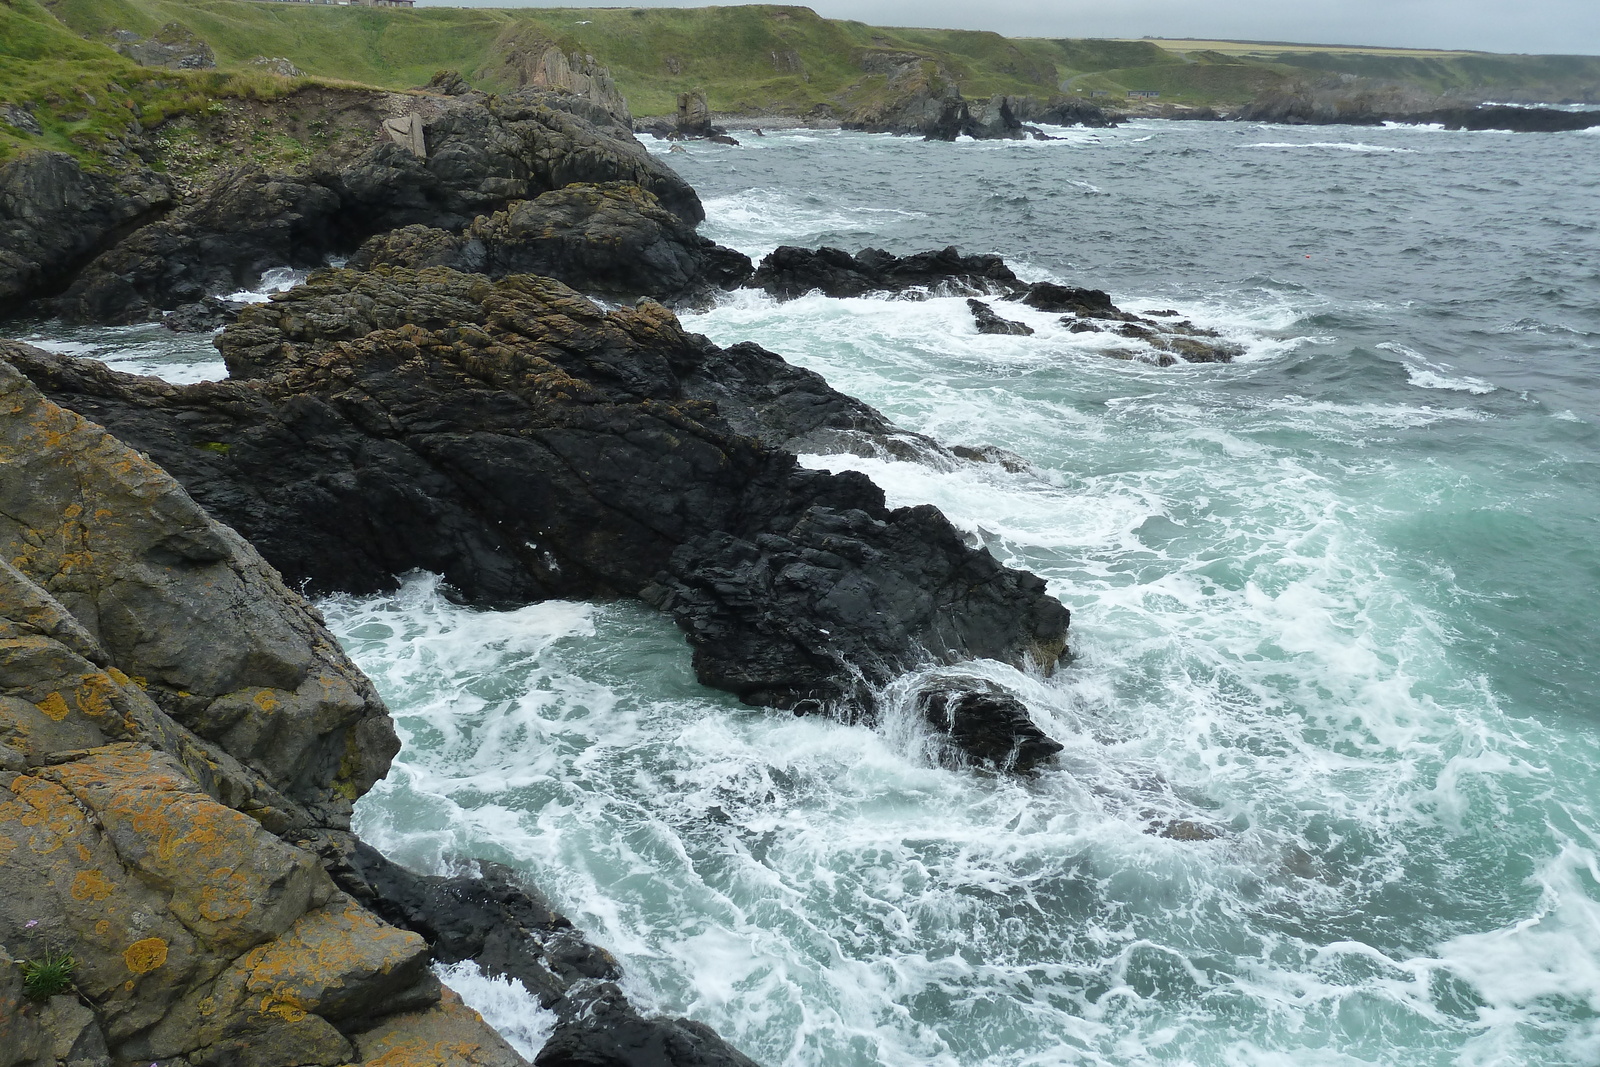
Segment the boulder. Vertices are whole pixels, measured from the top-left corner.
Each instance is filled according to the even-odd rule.
[[[901,257],[871,247],[853,255],[831,246],[813,250],[783,245],[763,259],[748,284],[781,299],[792,299],[814,291],[830,297],[851,297],[875,293],[934,292],[973,296],[1020,291],[1022,283],[998,255],[962,255],[953,247]]]
[[[255,56],[248,62],[251,66],[282,77],[295,78],[305,77],[305,72],[297,67],[287,57],[277,57]]]
[[[56,397],[100,420],[168,466],[201,502],[246,534],[279,568],[318,591],[391,589],[396,574],[418,567],[441,572],[465,600],[504,604],[554,597],[638,596],[669,614],[686,632],[701,680],[759,704],[818,710],[840,700],[863,702],[867,689],[927,656],[946,663],[979,656],[1049,669],[1063,650],[1068,616],[1037,577],[1000,566],[985,550],[970,548],[935,508],[890,509],[865,476],[806,470],[788,453],[729,426],[717,408],[740,378],[759,386],[740,412],[747,424],[761,421],[764,403],[779,397],[781,433],[848,432],[871,423],[870,408],[845,402],[806,404],[826,388],[754,346],[723,350],[685,332],[670,313],[655,303],[605,312],[553,280],[518,275],[498,281],[433,267],[427,270],[330,271],[243,314],[218,340],[235,380],[179,388],[15,346],[5,352]],[[708,367],[758,366],[710,388]]]
[[[1027,772],[1054,758],[1064,747],[1046,735],[1033,721],[1022,701],[999,685],[985,679],[961,676],[934,676],[911,696],[915,709],[932,730],[939,743],[934,757],[946,765],[961,766],[974,763],[991,768]]]
[[[163,311],[252,284],[266,268],[317,265],[330,255],[352,252],[366,237],[412,224],[458,231],[483,214],[577,183],[629,182],[653,193],[662,208],[692,226],[703,219],[703,209],[692,189],[620,128],[600,128],[567,109],[574,102],[556,95],[527,91],[493,101],[475,96],[455,98],[420,130],[425,157],[395,142],[378,145],[344,166],[325,161],[300,174],[278,174],[249,164],[218,180],[170,215],[144,226],[93,260],[51,306],[69,321],[112,323],[154,319]],[[19,197],[25,212],[39,213],[33,203],[62,198],[38,185],[50,177],[42,174]],[[17,257],[19,274],[36,255],[25,252]],[[32,295],[36,287],[23,278],[17,296]]]
[[[416,225],[369,239],[349,262],[357,270],[380,265],[410,267],[444,266],[497,278],[518,272],[551,276],[581,291],[628,299],[646,296],[669,302],[700,299],[713,290],[737,287],[754,271],[748,258],[698,235],[692,226],[662,208],[654,195],[631,182],[571,185],[513,205],[493,215],[480,217],[459,234]]]

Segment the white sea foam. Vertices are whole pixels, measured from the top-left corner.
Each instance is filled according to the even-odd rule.
[[[714,239],[758,259],[783,243],[815,244],[828,235],[858,235],[856,243],[865,244],[877,225],[888,217],[921,218],[926,216],[919,212],[865,205],[843,205],[782,191],[757,188],[733,196],[708,199],[705,205],[709,216],[702,232]]]
[[[1414,154],[1416,150],[1402,147],[1375,145],[1359,142],[1259,142],[1239,146],[1245,148],[1293,149],[1327,149],[1342,150],[1361,153],[1391,153]]]
[[[530,994],[519,980],[485,975],[474,962],[469,960],[447,965],[436,965],[435,970],[442,981],[457,993],[468,1006],[474,1009],[518,1052],[531,1061],[548,1040],[557,1022],[556,1013],[542,1007],[537,998]]]
[[[223,299],[237,303],[254,304],[267,302],[273,294],[287,291],[304,282],[309,272],[289,267],[275,267],[264,271],[255,287],[242,289],[226,295]]]
[[[1325,343],[1338,326],[1302,322],[1352,308],[1267,279],[1256,289],[1113,293],[1123,307],[1174,310],[1249,347],[1240,365],[1163,367],[1106,358],[1107,336],[1067,333],[1051,316],[997,301],[996,311],[1036,327],[1033,338],[977,335],[963,299],[775,301],[748,291],[684,322],[722,342],[754,339],[884,409],[897,423],[953,443],[993,443],[1022,454],[1025,466],[806,456],[807,466],[868,472],[893,505],[932,502],[1001,560],[1034,569],[1074,611],[1073,660],[1049,679],[988,661],[961,666],[1016,691],[1039,726],[1066,746],[1060,765],[1028,780],[938,768],[927,730],[903,698],[917,675],[886,687],[883,720],[870,728],[747,708],[695,685],[682,636],[636,604],[546,604],[507,613],[478,612],[445,602],[434,579],[414,576],[395,597],[329,602],[328,620],[391,701],[405,745],[394,773],[358,806],[360,832],[401,859],[441,871],[480,857],[523,869],[627,968],[626,990],[646,1006],[707,1021],[758,1060],[795,1067],[1129,1065],[1594,1064],[1596,898],[1600,897],[1592,781],[1600,739],[1525,708],[1503,713],[1487,664],[1499,635],[1461,636],[1457,605],[1471,598],[1518,601],[1458,569],[1436,542],[1519,529],[1461,470],[1392,440],[1461,441],[1494,410],[1469,376],[1400,345],[1380,350],[1408,370],[1331,390],[1320,374],[1362,360]],[[742,246],[807,240],[729,198],[709,201],[718,238]],[[842,230],[858,209],[772,191],[771,209],[833,214],[785,223]],[[1439,393],[1419,373],[1467,383]]]
[[[212,334],[177,334],[153,324],[119,327],[67,327],[53,322],[48,329],[33,332],[21,338],[28,343],[49,352],[102,361],[110,368],[126,373],[158,377],[175,385],[227,379],[228,373],[212,342]]]
[[[1480,395],[1495,391],[1496,386],[1480,378],[1460,374],[1446,365],[1430,360],[1407,346],[1392,342],[1377,344],[1378,349],[1400,356],[1411,384],[1421,388],[1463,392]]]

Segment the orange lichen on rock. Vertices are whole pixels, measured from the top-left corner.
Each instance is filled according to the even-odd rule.
[[[145,938],[130,945],[123,953],[123,958],[129,970],[137,975],[149,973],[164,965],[168,954],[168,943],[162,938]]]

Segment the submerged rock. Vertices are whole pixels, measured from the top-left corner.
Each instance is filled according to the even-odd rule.
[[[764,258],[748,284],[781,299],[792,299],[814,291],[830,297],[852,297],[881,292],[935,291],[957,295],[988,295],[1020,289],[1022,284],[999,255],[961,255],[954,246],[902,257],[870,247],[854,255],[830,246],[813,250],[783,245]]]
[[[753,268],[748,258],[696,234],[694,227],[661,207],[655,196],[634,183],[575,184],[515,204],[491,216],[481,216],[460,233],[413,225],[370,239],[349,262],[358,270],[380,265],[410,267],[444,266],[497,278],[518,272],[550,276],[582,291],[626,298],[647,296],[666,301],[693,299],[717,290],[736,287],[749,277]]]
[[[1032,335],[1035,331],[1024,323],[1004,319],[997,315],[989,305],[974,298],[969,298],[967,304],[973,315],[979,333],[984,334],[1013,335]]]

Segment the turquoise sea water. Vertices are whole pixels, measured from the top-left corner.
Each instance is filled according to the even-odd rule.
[[[1600,331],[1599,137],[1149,123],[1045,144],[940,143],[797,131],[669,156],[709,202],[707,234],[756,255],[784,242],[1001,252],[1027,276],[1102,287],[1130,309],[1172,308],[1245,344],[1237,364],[1159,368],[1023,309],[1035,337],[977,336],[963,302],[733,298],[688,322],[721,343],[752,338],[942,441],[1003,445],[1034,465],[1024,473],[823,456],[808,463],[867,471],[900,503],[931,501],[1004,560],[1038,571],[1074,612],[1074,663],[1047,680],[986,668],[1025,694],[1039,723],[1068,746],[1059,769],[1027,781],[930,768],[893,718],[878,732],[748,709],[694,684],[680,638],[634,605],[545,605],[494,615],[447,606],[423,577],[394,599],[329,604],[340,633],[390,698],[408,737],[400,771],[361,806],[361,831],[406,858],[440,866],[474,855],[519,864],[624,961],[639,1000],[704,1020],[768,1065],[1600,1064],[1600,696],[1594,603],[1600,591],[1600,391],[1593,382]],[[1175,841],[1149,832],[1176,818],[1211,828],[1215,840]]]
[[[742,293],[685,320],[720,343],[753,339],[946,443],[995,443],[1027,459],[1025,472],[816,456],[808,464],[870,473],[897,503],[932,502],[1003,560],[1035,570],[1073,610],[1073,662],[1048,680],[979,665],[1023,695],[1040,725],[1067,746],[1058,769],[1024,780],[930,767],[901,715],[876,730],[746,708],[696,684],[677,631],[639,605],[551,603],[496,614],[451,606],[424,575],[390,597],[325,602],[330,621],[393,707],[406,744],[392,777],[359,805],[358,829],[397,858],[439,870],[489,858],[522,868],[627,968],[626,989],[643,1004],[704,1020],[769,1067],[1044,1065],[1600,1065],[1600,574],[1600,136],[1147,123],[1043,143],[935,143],[800,130],[664,155],[707,199],[707,234],[756,256],[781,243],[1001,252],[1026,276],[1104,288],[1130,310],[1174,309],[1246,346],[1236,364],[1157,368],[1122,340],[1066,332],[1048,315],[1000,305],[1039,330],[1033,337],[977,336],[963,300],[772,300]],[[530,1051],[550,1024],[517,990],[457,969],[450,978]],[[1176,819],[1208,828],[1213,840],[1178,841],[1151,833]],[[128,347],[139,339],[118,333],[67,342]]]

